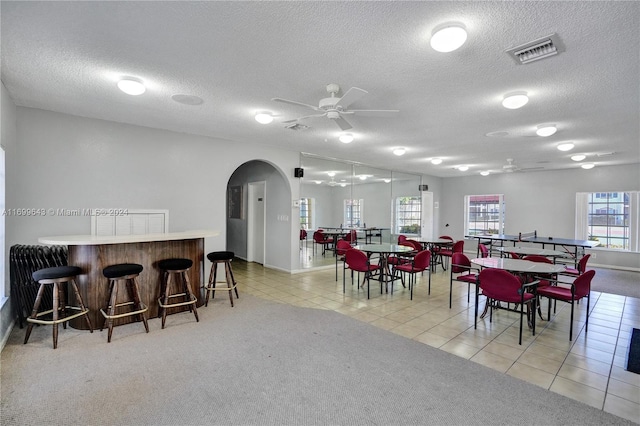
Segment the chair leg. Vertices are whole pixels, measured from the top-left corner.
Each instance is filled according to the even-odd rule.
[[[133,302],[134,300],[134,306],[136,310],[142,310],[143,307],[139,293],[137,280],[135,277],[131,279],[131,286],[130,286]],[[142,321],[146,331],[148,334],[149,329],[146,317],[142,311],[139,315],[139,319]]]
[[[233,297],[233,293],[232,289],[233,285],[233,281],[230,272],[230,267],[228,263],[229,262],[225,262],[225,275],[227,283],[228,290],[231,306],[232,307],[234,307]]]
[[[233,274],[233,270],[231,266],[231,261],[227,261],[229,269],[229,275],[231,279],[231,282],[234,288],[234,292],[237,300],[238,298],[239,300],[239,296],[237,288],[237,283],[235,279]]]
[[[37,295],[35,300],[30,318],[34,319],[37,318],[37,313],[41,303],[44,292],[44,285],[40,284]],[[25,335],[24,343],[25,345],[28,341],[33,328],[34,323],[29,321]]]
[[[73,287],[74,292],[77,302],[80,307],[82,311],[88,311],[88,310],[85,306],[76,283],[74,279],[73,278],[70,282],[72,287]],[[89,315],[84,315],[85,320],[88,326],[91,333],[93,333],[93,329]]]

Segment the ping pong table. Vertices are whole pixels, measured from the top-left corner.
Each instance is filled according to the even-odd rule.
[[[552,237],[539,237],[536,231],[526,233],[519,233],[518,235],[496,234],[482,234],[465,236],[466,238],[473,239],[477,239],[479,244],[482,243],[487,245],[491,256],[494,246],[504,247],[505,242],[510,243],[515,247],[517,243],[524,243],[541,244],[543,249],[546,247],[552,247],[554,251],[560,249],[569,254],[576,265],[579,259],[583,255],[586,248],[592,248],[599,245],[599,241],[569,239]]]

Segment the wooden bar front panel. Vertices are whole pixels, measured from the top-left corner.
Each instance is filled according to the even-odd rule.
[[[68,264],[82,268],[83,274],[76,278],[81,295],[90,312],[89,316],[94,329],[100,329],[104,319],[99,310],[106,307],[109,295],[109,280],[102,274],[102,270],[108,266],[123,263],[135,263],[143,265],[144,269],[139,275],[138,280],[142,302],[148,306],[147,318],[151,320],[158,316],[159,308],[158,301],[163,273],[158,267],[158,261],[171,258],[185,258],[193,260],[193,266],[189,272],[189,279],[193,292],[198,298],[198,306],[202,306],[203,300],[200,290],[204,277],[204,238],[195,239],[132,243],[92,245],[68,245]],[[88,329],[83,318],[76,318],[70,322],[72,327],[80,329]],[[128,296],[125,288],[121,283],[118,294],[118,304]],[[114,320],[115,325],[133,322],[133,316]],[[188,307],[170,309],[167,313],[175,313]],[[177,283],[177,276],[174,276],[173,285]]]

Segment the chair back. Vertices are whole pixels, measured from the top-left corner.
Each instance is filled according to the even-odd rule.
[[[355,230],[350,230],[350,232],[345,235],[343,239],[348,242],[352,242],[357,240],[357,235]]]
[[[454,253],[462,253],[464,248],[464,240],[460,240],[456,242],[455,242],[453,246],[452,251]]]
[[[478,244],[478,248],[479,248],[481,254],[481,258],[485,258],[489,257],[489,252],[487,248],[484,244]]]
[[[369,267],[369,261],[366,254],[363,251],[353,248],[350,249],[345,252],[345,261],[350,269],[359,272],[364,272],[368,271]]]
[[[318,243],[323,243],[325,239],[325,237],[322,231],[320,230],[318,230],[314,232],[313,236],[313,240]]]
[[[450,236],[446,235],[442,235],[438,237],[440,238],[438,239],[446,239],[451,241],[452,242],[455,240]]]
[[[461,273],[469,271],[471,267],[471,263],[468,257],[463,253],[453,253],[451,263],[451,273]]]
[[[346,251],[352,248],[351,244],[347,241],[343,240],[338,240],[336,244],[336,256],[341,256],[345,255]]]
[[[553,264],[553,261],[546,257],[541,255],[528,255],[524,257],[521,259],[534,262],[543,263]]]
[[[595,274],[595,270],[590,270],[585,272],[579,276],[575,279],[573,284],[575,291],[574,295],[574,299],[577,300],[587,296],[590,292],[590,288],[591,282]]]
[[[405,235],[398,235],[398,244],[400,244],[404,241],[408,239],[407,238]]]
[[[428,250],[423,250],[418,252],[414,258],[413,262],[413,266],[415,270],[423,270],[421,271],[427,270],[430,266],[431,256],[431,252]]]
[[[586,273],[585,272],[587,263],[591,255],[589,254],[585,254],[580,260],[578,264],[578,270],[580,274]]]
[[[301,240],[305,240],[307,237],[307,231],[303,229],[302,230],[301,228],[300,233],[299,239]]]
[[[409,242],[414,249],[418,251],[422,251],[423,249],[422,244],[419,242],[414,240],[408,239],[407,238],[406,242]]]
[[[399,244],[397,245],[409,247],[411,248],[414,248],[413,244],[408,240],[404,239],[406,240],[399,242]]]
[[[478,278],[479,286],[485,296],[495,300],[507,302],[518,302],[521,298],[521,283],[520,279],[509,272],[505,270],[490,268],[486,268],[481,271]]]

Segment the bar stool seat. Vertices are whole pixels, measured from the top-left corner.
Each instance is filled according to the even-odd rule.
[[[90,320],[88,316],[89,310],[85,306],[75,281],[76,276],[82,274],[82,269],[75,266],[57,266],[38,270],[32,273],[32,278],[40,284],[31,315],[27,319],[28,325],[25,336],[24,345],[28,342],[34,324],[49,325],[53,325],[53,348],[57,349],[58,333],[58,324],[61,323],[66,330],[66,322],[83,315],[91,333],[94,331]],[[46,285],[53,285],[53,298],[52,309],[41,312],[38,312],[42,300]],[[74,306],[68,305],[65,289],[61,284],[70,283],[75,295],[78,306]],[[51,319],[41,319],[41,317],[49,314],[53,315]],[[75,313],[69,313],[68,311],[78,311]]]
[[[165,272],[164,273],[161,290],[161,296],[158,300],[160,308],[159,313],[162,317],[162,328],[164,330],[168,308],[187,306],[189,307],[189,311],[193,313],[197,323],[199,320],[196,306],[197,300],[191,289],[187,272],[192,267],[193,263],[192,259],[175,258],[162,260],[158,263],[158,267]],[[178,275],[182,284],[182,293],[171,293],[171,283],[173,275]],[[171,299],[182,297],[182,301],[171,302]]]
[[[235,256],[233,251],[217,251],[207,254],[207,258],[212,262],[212,266],[206,291],[205,306],[207,306],[210,294],[212,298],[215,296],[215,291],[218,290],[228,291],[231,305],[233,307],[234,305],[232,292],[235,292],[236,298],[239,298],[237,287],[237,283],[235,280],[231,266],[231,262]],[[223,262],[225,270],[225,279],[228,287],[216,287],[217,269],[217,265]]]
[[[100,311],[104,318],[101,330],[102,331],[106,323],[108,327],[108,342],[111,342],[114,324],[114,319],[117,319],[132,316],[137,316],[138,320],[143,322],[146,332],[149,332],[147,320],[144,314],[149,308],[141,302],[139,289],[137,278],[143,270],[143,265],[124,263],[109,266],[103,269],[103,275],[109,279],[109,300],[105,309],[101,309]],[[118,285],[122,280],[128,291],[129,300],[119,303],[117,301],[118,297]],[[125,307],[132,309],[124,312],[116,313]]]

